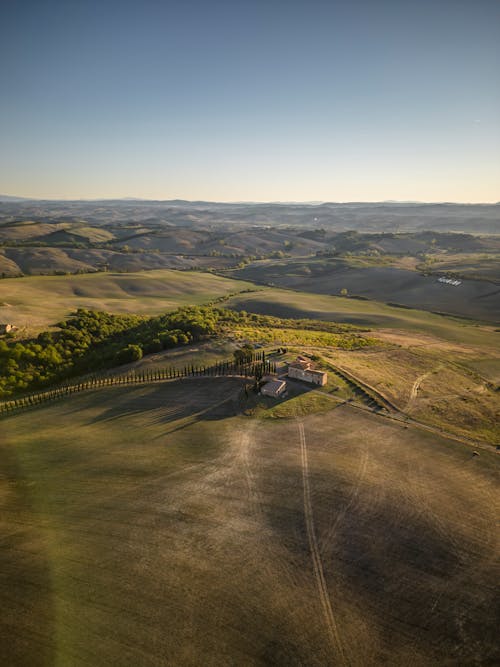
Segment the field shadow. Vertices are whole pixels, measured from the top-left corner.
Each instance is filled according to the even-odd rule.
[[[352,314],[342,311],[320,311],[309,308],[300,308],[279,303],[269,302],[264,302],[256,299],[254,300],[250,298],[240,302],[235,302],[231,307],[238,311],[243,310],[263,315],[271,315],[277,317],[288,319],[316,319],[326,321],[339,322],[343,322],[365,328],[369,328],[375,325],[386,326],[396,318],[388,316],[371,314],[364,317],[360,314]],[[314,292],[310,294],[314,297]]]
[[[242,389],[243,381],[236,378],[192,378],[127,388],[106,397],[106,402],[100,413],[88,420],[87,424],[107,423],[126,418],[140,417],[152,425],[166,425],[185,421],[168,432],[177,430],[194,421],[223,419],[238,414],[241,410],[240,394]]]
[[[50,639],[57,636],[56,626],[54,572],[56,565],[51,559],[49,550],[44,547],[47,536],[39,525],[40,510],[34,490],[35,482],[23,467],[22,454],[16,455],[14,448],[0,447],[0,484],[2,491],[0,510],[4,525],[0,537],[0,582],[2,606],[2,617],[0,621],[0,635],[3,639],[1,653],[3,665],[53,665],[56,658],[56,646]]]
[[[385,647],[395,651],[401,638],[400,632],[416,645],[431,646],[441,654],[450,654],[458,661],[461,656],[465,664],[475,664],[477,660],[490,660],[496,643],[495,592],[487,583],[494,571],[481,571],[483,556],[476,552],[477,545],[470,543],[447,524],[446,510],[438,517],[428,512],[426,507],[417,508],[390,493],[372,503],[368,495],[366,502],[358,498],[353,503],[341,475],[316,469],[309,474],[313,497],[314,520],[327,587],[333,597],[345,593],[363,609],[366,617],[377,618],[378,631]],[[289,551],[291,561],[302,562],[302,568],[312,567],[306,523],[302,504],[265,504],[266,517],[276,539]],[[276,487],[277,476],[270,471],[276,493],[286,494],[286,488],[301,488],[303,471],[298,467],[288,470],[281,490]]]

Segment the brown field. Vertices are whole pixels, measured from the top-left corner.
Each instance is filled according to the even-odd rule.
[[[129,665],[133,667],[167,665],[454,665],[497,664],[499,660],[495,606],[498,498],[498,455],[485,449],[478,458],[467,446],[334,402],[327,413],[273,420],[242,416],[241,380],[226,378],[182,381],[130,388],[109,388],[1,420],[0,459],[0,597],[1,601],[0,636],[3,664],[15,667]]]
[[[495,444],[500,441],[500,399],[497,391],[492,387],[490,382],[466,367],[456,363],[453,356],[427,350],[396,347],[391,349],[382,348],[348,352],[340,350],[321,351],[325,359],[332,362],[335,366],[346,370],[379,392],[400,410],[418,420],[447,430],[459,435]]]

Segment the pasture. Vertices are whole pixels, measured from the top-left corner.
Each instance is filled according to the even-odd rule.
[[[380,665],[495,664],[499,659],[494,609],[498,539],[494,521],[498,515],[498,456],[485,450],[476,458],[469,447],[332,401],[329,412],[272,419],[245,416],[241,380],[207,378],[133,387],[117,387],[78,395],[70,400],[3,419],[0,444],[1,600],[0,635],[3,663],[12,667],[61,665],[101,667],[112,664],[151,667],[162,665]]]
[[[391,306],[377,301],[316,294],[276,288],[265,288],[255,293],[244,293],[230,297],[225,306],[235,309],[287,318],[307,318],[346,323],[369,328],[400,330],[410,333],[422,333],[454,343],[478,346],[494,351],[498,349],[499,339],[499,332],[490,326],[478,324],[464,319],[437,314],[421,310]]]
[[[145,315],[155,315],[182,305],[197,305],[228,294],[250,288],[251,284],[206,273],[158,270],[138,273],[99,273],[61,276],[34,276],[0,280],[0,322],[11,322],[30,331],[44,329],[66,317],[79,307],[116,313],[129,313]]]

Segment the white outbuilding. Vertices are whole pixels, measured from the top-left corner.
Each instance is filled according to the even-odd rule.
[[[278,379],[274,379],[267,382],[262,386],[260,391],[262,395],[270,396],[276,398],[280,396],[285,392],[286,388],[286,382]]]

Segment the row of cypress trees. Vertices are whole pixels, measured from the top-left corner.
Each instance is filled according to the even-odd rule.
[[[221,361],[209,366],[197,366],[191,364],[181,368],[172,367],[140,370],[121,375],[91,376],[77,383],[62,385],[46,391],[31,394],[0,403],[0,414],[5,414],[42,404],[78,393],[86,390],[110,386],[138,384],[183,378],[229,376],[239,376],[252,377],[259,381],[263,375],[276,371],[276,363],[267,360],[263,352],[253,356],[251,361],[241,362],[230,360]]]

